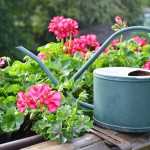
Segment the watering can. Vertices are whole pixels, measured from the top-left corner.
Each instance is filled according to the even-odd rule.
[[[80,105],[89,109],[94,109],[94,122],[98,125],[106,128],[113,129],[118,131],[131,132],[145,132],[150,131],[150,72],[143,69],[123,67],[109,67],[107,68],[101,68],[94,70],[93,75],[94,73],[94,105],[89,104],[80,101],[78,102]],[[139,31],[150,32],[150,28],[141,26],[132,26],[134,27],[129,27],[121,30],[115,33],[107,39],[97,52],[85,63],[82,67],[72,78],[76,81],[82,74],[96,59],[107,47],[111,42],[115,38],[120,35],[126,32],[133,31]],[[35,60],[47,74],[56,86],[59,84],[58,80],[54,77],[49,69],[44,65],[42,61],[38,59],[35,55],[20,45],[17,49],[18,49]],[[71,98],[76,101],[74,97]],[[66,90],[66,94],[70,94],[67,92]]]

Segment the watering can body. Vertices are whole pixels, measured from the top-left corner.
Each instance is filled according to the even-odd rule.
[[[94,121],[99,125],[108,128],[120,131],[129,132],[145,132],[150,131],[150,71],[145,71],[142,69],[135,68],[117,67],[112,67],[108,68],[104,68],[96,69],[94,72]],[[130,72],[138,71],[136,70],[145,72],[148,74],[141,76],[129,76]]]
[[[119,131],[132,132],[141,132],[150,131],[150,110],[149,112],[150,106],[150,81],[149,77],[142,79],[143,78],[138,79],[134,77],[117,76],[113,76],[100,73],[96,71],[94,73],[94,105],[88,104],[84,102],[78,101],[81,106],[91,109],[95,108],[94,109],[94,122],[99,125],[107,128],[114,129]],[[114,39],[120,35],[126,32],[133,31],[137,31],[150,32],[150,28],[141,26],[136,26],[132,27],[129,27],[121,30],[115,33],[106,40],[100,48],[78,71],[72,78],[75,82],[87,69],[99,56],[107,47],[111,42]],[[40,60],[33,54],[22,46],[17,47],[17,49],[23,52],[35,60],[41,67],[52,81],[53,81],[54,85],[58,85],[59,83],[57,79],[53,75],[49,69],[45,66],[41,60]],[[76,99],[70,95],[67,91],[65,91],[67,95],[71,96],[72,99],[76,101]],[[130,69],[126,69],[127,73],[130,70]],[[110,70],[113,71],[115,70]]]

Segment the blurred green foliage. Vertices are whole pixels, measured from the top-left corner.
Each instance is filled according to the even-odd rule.
[[[150,1],[148,0],[140,0],[141,5],[145,7],[150,7]]]
[[[39,45],[43,45],[51,41],[56,40],[52,33],[48,33],[48,29],[47,28],[50,21],[54,16],[62,16],[71,18],[77,20],[79,24],[79,29],[84,28],[89,25],[100,23],[109,23],[114,22],[114,16],[118,15],[127,20],[129,25],[142,25],[143,17],[141,5],[142,1],[140,0],[133,1],[129,0],[43,0],[26,0],[22,1],[18,0],[0,0],[0,57],[5,55],[16,59],[21,59],[23,55],[14,48],[19,45],[22,45],[34,52]]]

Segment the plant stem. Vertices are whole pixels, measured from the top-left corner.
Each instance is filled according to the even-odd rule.
[[[122,53],[122,47],[123,35],[121,35],[120,38],[120,49]]]
[[[7,63],[9,67],[10,65],[9,60],[7,60]]]
[[[68,53],[70,53],[71,42],[72,38],[72,34],[70,34],[69,41]]]
[[[61,39],[61,43],[63,47],[64,41],[64,39]]]

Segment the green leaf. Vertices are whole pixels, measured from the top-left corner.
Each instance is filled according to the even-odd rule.
[[[3,119],[2,115],[0,113],[0,123],[2,123]]]
[[[18,99],[14,96],[8,96],[4,101],[3,99],[3,104],[9,103],[10,102],[14,102]]]
[[[93,122],[91,120],[90,122],[90,117],[82,115],[81,115],[77,117],[79,118],[78,119],[75,124],[76,124],[76,128],[77,126],[79,130],[83,132],[86,131],[88,131],[88,133],[93,126]]]
[[[0,95],[2,96],[6,96],[6,92],[4,88],[0,88]]]
[[[79,136],[80,132],[80,130],[75,126],[73,127],[72,128],[72,129],[74,137],[75,137]]]
[[[82,52],[77,52],[74,54],[74,58],[78,59],[82,58]]]
[[[5,99],[5,97],[0,97],[0,105]]]
[[[22,90],[22,87],[18,84],[13,84],[9,86],[7,90],[7,92],[18,92]]]
[[[71,128],[67,127],[69,128],[63,128],[60,134],[58,139],[60,143],[64,143],[73,139],[73,130],[72,132]]]
[[[48,134],[49,132],[50,139],[53,140],[54,140],[59,137],[59,135],[62,129],[62,122],[59,122],[55,123],[55,125],[50,127],[47,131]]]
[[[24,115],[17,112],[15,107],[12,107],[8,109],[6,113],[6,114],[3,115],[3,120],[1,124],[1,127],[4,132],[10,132],[15,131],[19,129],[21,124],[24,122]]]
[[[10,85],[9,81],[8,84],[7,82],[4,86],[4,89],[7,89]]]
[[[72,107],[69,105],[64,105],[66,106],[62,106],[58,108],[57,113],[57,119],[58,121],[62,121],[66,119],[72,112]]]

